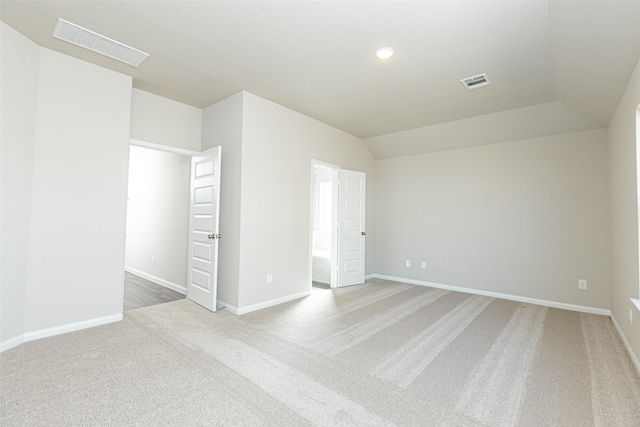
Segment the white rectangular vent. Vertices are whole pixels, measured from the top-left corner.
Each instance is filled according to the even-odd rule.
[[[462,79],[461,82],[466,89],[469,90],[475,89],[486,86],[491,85],[491,83],[486,73]]]
[[[109,57],[120,61],[132,66],[137,67],[150,55],[148,54],[79,26],[59,18],[53,34],[54,37],[71,43]]]

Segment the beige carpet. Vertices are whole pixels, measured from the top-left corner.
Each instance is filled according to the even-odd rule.
[[[153,426],[157,425],[324,426],[434,426],[640,426],[640,381],[609,318],[472,295],[375,280],[364,285],[338,290],[313,289],[311,297],[238,317],[223,311],[213,314],[186,300],[126,312],[122,322],[24,344],[0,355],[0,426]]]

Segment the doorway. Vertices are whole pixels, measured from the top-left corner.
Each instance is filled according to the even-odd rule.
[[[326,287],[333,288],[337,287],[337,276],[336,272],[337,258],[337,223],[338,166],[314,160],[312,166],[312,209],[311,228],[312,256],[312,285],[318,287]]]
[[[140,146],[131,144],[130,148],[127,205],[125,256],[125,277],[123,295],[123,311],[164,303],[185,298],[186,293],[189,208],[189,195],[191,156],[187,153],[179,153],[147,146]]]
[[[365,243],[366,173],[342,169],[338,166],[312,159],[311,202],[311,286],[333,288],[360,284],[364,283],[365,257]]]

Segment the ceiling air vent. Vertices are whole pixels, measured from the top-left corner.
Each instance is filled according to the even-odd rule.
[[[137,67],[150,55],[148,54],[79,26],[59,18],[53,34],[54,37],[93,51],[125,63],[132,66]]]
[[[490,85],[491,83],[486,73],[462,79],[461,82],[466,89],[469,90],[475,89],[486,86]]]

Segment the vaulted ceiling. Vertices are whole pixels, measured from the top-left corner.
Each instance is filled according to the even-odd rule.
[[[0,19],[40,45],[132,76],[137,88],[201,108],[217,102],[243,89],[363,138],[501,112],[546,104],[579,117],[586,127],[606,127],[640,56],[640,1],[240,1],[1,1]],[[51,37],[59,17],[151,54],[137,69]],[[459,79],[487,72],[493,85],[467,92]],[[397,54],[384,62],[373,57],[374,50],[382,46],[392,46]]]

